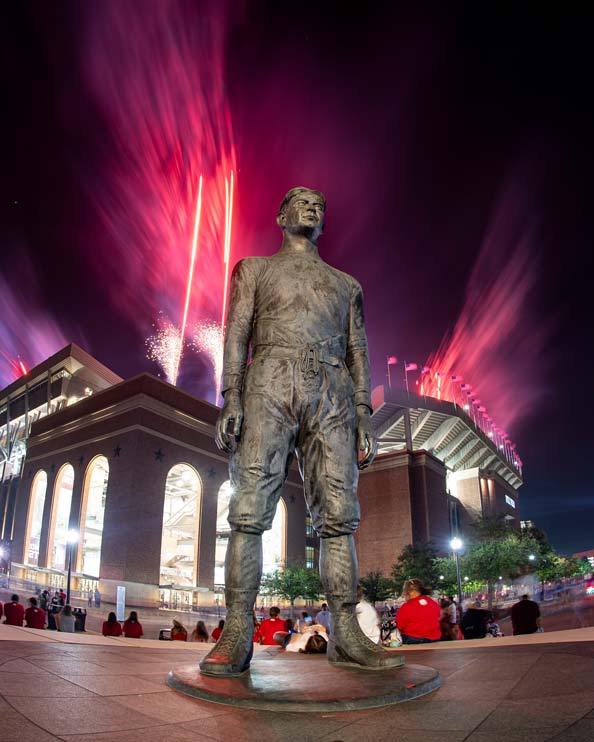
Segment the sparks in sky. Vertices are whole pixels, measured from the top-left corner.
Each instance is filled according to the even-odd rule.
[[[177,378],[180,357],[182,352],[182,337],[179,330],[171,323],[161,317],[156,324],[155,333],[146,339],[147,353],[147,357],[159,365],[162,369],[167,379],[170,383],[174,383]]]
[[[223,365],[223,332],[220,325],[211,321],[204,321],[197,324],[194,330],[194,345],[197,351],[207,354],[212,365],[217,393],[216,401],[218,401],[220,392],[220,388]]]

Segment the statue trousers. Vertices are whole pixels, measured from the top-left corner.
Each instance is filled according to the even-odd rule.
[[[232,492],[229,509],[229,522],[232,530],[259,535],[271,527],[282,488],[295,453],[298,459],[306,499],[315,532],[323,538],[352,534],[358,526],[360,515],[357,493],[358,477],[354,385],[344,362],[336,358],[316,358],[311,363],[306,355],[284,358],[282,348],[256,354],[247,371],[243,391],[244,420],[240,440],[230,462]]]

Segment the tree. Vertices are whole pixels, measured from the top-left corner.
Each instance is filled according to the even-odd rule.
[[[426,543],[416,545],[407,545],[402,551],[397,561],[392,567],[391,574],[394,589],[397,595],[401,593],[405,580],[413,578],[419,578],[427,588],[435,588],[438,582],[438,575],[435,565],[436,553],[431,544]]]
[[[269,574],[264,575],[261,582],[260,592],[265,595],[272,595],[289,601],[291,608],[291,617],[294,617],[294,608],[295,600],[299,597],[309,600],[316,600],[322,592],[318,571],[301,565],[287,565]]]
[[[374,605],[378,601],[385,600],[394,595],[394,589],[391,580],[378,571],[372,571],[359,578],[359,583],[363,591],[365,598]]]
[[[439,557],[435,559],[434,564],[438,577],[437,587],[440,593],[446,595],[457,595],[457,576],[455,559],[451,557]]]
[[[515,531],[509,531],[505,537],[492,538],[470,543],[464,558],[464,571],[472,579],[487,583],[489,609],[492,609],[493,601],[494,586],[500,576],[510,578],[518,576],[528,563],[528,553],[525,544],[522,544],[518,535]]]

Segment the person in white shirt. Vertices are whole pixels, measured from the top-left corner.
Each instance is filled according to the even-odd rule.
[[[331,613],[329,612],[327,603],[323,603],[320,610],[315,617],[315,623],[321,625],[325,627],[326,632],[330,632],[331,628]]]
[[[360,585],[357,590],[357,594],[358,602],[356,608],[356,616],[360,627],[364,634],[374,643],[379,644],[381,635],[380,626],[380,620],[375,607],[363,599],[363,592]]]

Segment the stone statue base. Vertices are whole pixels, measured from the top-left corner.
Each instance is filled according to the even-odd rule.
[[[437,671],[430,667],[412,664],[394,670],[366,670],[343,666],[333,667],[323,655],[309,655],[283,652],[275,648],[256,653],[249,670],[240,677],[220,678],[202,675],[196,663],[171,670],[166,681],[170,687],[187,695],[206,701],[237,707],[277,712],[319,712],[346,711],[386,706],[410,700],[429,693],[440,687],[441,679]]]

